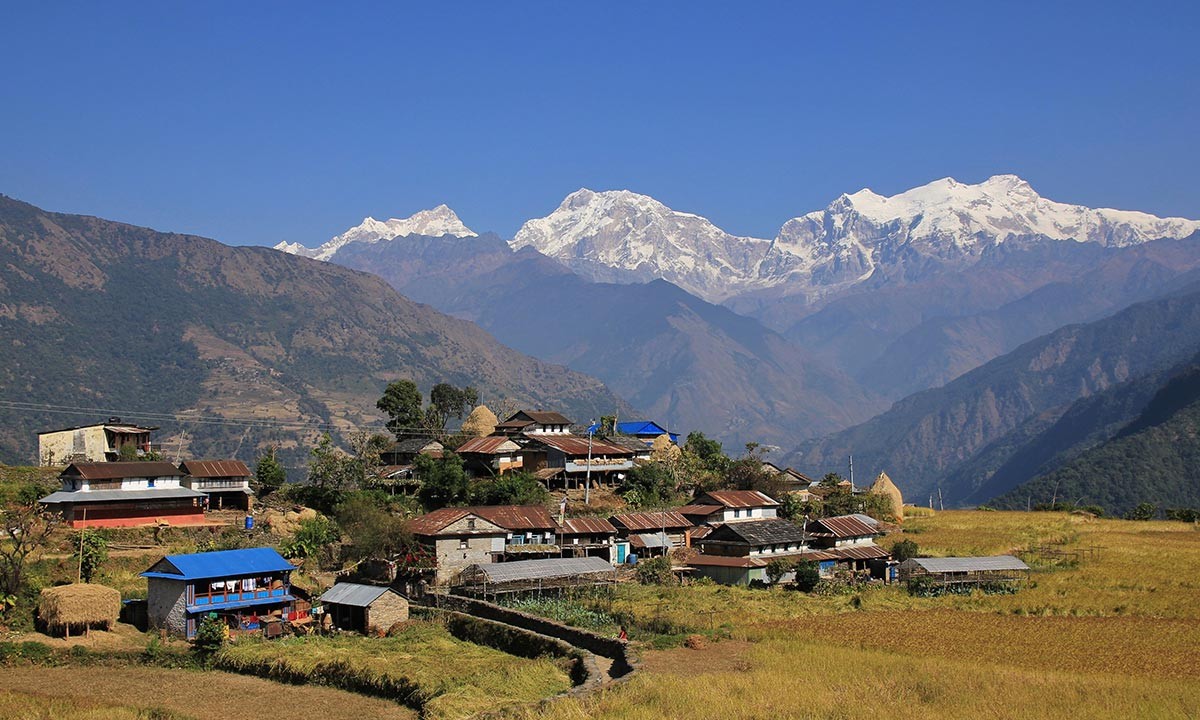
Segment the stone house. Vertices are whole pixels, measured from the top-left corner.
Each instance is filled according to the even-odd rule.
[[[58,466],[76,462],[112,462],[120,460],[122,451],[140,456],[152,450],[151,435],[158,427],[146,427],[122,422],[119,417],[112,417],[105,422],[38,432],[39,456],[39,466]]]
[[[471,565],[493,562],[497,558],[503,555],[509,531],[467,508],[443,508],[413,519],[408,524],[408,528],[425,551],[434,558],[434,584],[447,585],[455,582],[462,570]]]
[[[332,627],[374,635],[386,633],[394,624],[409,620],[409,601],[391,587],[339,582],[320,597],[325,614],[330,617]]]

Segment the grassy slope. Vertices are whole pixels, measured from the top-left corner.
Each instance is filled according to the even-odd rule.
[[[856,611],[851,597],[811,598],[788,592],[705,586],[679,589],[627,588],[614,606],[647,617],[659,616],[703,629],[709,610],[717,610],[714,620],[748,643],[719,643],[703,649],[648,653],[647,671],[629,684],[594,698],[559,702],[550,713],[529,712],[526,717],[587,718],[754,718],[784,715],[803,718],[954,717],[1047,718],[1088,717],[1195,717],[1200,708],[1200,602],[1194,569],[1200,566],[1200,530],[1181,523],[1084,520],[1059,514],[991,513],[960,511],[908,523],[910,535],[929,554],[1000,553],[1037,541],[1066,541],[1069,547],[1104,546],[1100,559],[1072,569],[1034,573],[1031,587],[1014,595],[911,599],[898,588],[872,589],[860,594]]]

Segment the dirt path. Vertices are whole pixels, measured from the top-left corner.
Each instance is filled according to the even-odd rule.
[[[417,713],[392,702],[325,687],[285,685],[257,678],[215,671],[196,671],[141,667],[114,669],[101,667],[17,667],[0,671],[0,689],[42,696],[78,699],[90,702],[146,708],[160,707],[201,720],[260,720],[267,716],[292,717],[316,717],[325,720],[362,720],[366,718],[386,720],[415,720]]]

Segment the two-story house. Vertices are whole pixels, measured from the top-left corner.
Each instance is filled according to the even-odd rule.
[[[697,542],[702,553],[689,558],[688,563],[698,575],[706,576],[724,584],[748,584],[754,580],[767,580],[765,572],[768,563],[775,558],[800,558],[808,549],[808,538],[804,530],[790,522],[775,518],[721,524]]]
[[[211,509],[231,509],[250,510],[253,492],[249,484],[253,474],[245,464],[236,460],[190,460],[182,462],[179,469],[185,474],[183,482],[186,487],[204,493],[208,498],[208,504]]]
[[[503,475],[523,467],[522,448],[511,437],[495,435],[491,436],[471,438],[456,449],[456,453],[462,457],[466,470],[477,476],[487,477]]]
[[[522,435],[570,435],[572,421],[558,412],[546,411],[529,411],[523,410],[515,413],[504,421],[496,425],[494,434],[513,436]]]
[[[60,466],[75,462],[116,462],[124,456],[140,456],[152,450],[151,435],[158,427],[146,427],[122,422],[120,417],[111,417],[105,422],[38,432],[39,462],[40,466]]]
[[[214,613],[234,630],[255,631],[262,629],[269,623],[303,621],[307,614],[305,610],[296,611],[296,598],[291,594],[290,573],[295,568],[272,548],[249,548],[245,549],[165,556],[140,575],[148,581],[147,613],[150,627],[190,638],[194,637],[201,619]]]
[[[60,475],[62,489],[39,500],[42,505],[61,513],[66,523],[72,527],[127,527],[161,524],[180,525],[203,524],[203,493],[184,486],[184,472],[169,462],[126,462],[72,463]]]
[[[437,510],[410,520],[407,527],[423,550],[422,556],[432,559],[433,580],[436,585],[447,585],[455,582],[462,571],[469,566],[493,562],[503,556],[509,531],[483,517],[470,508],[452,507]]]
[[[714,525],[777,518],[780,503],[762,492],[750,490],[722,490],[705,492],[688,505],[676,510],[697,525]]]
[[[629,541],[631,551],[642,557],[652,557],[664,555],[673,548],[690,547],[693,525],[690,521],[675,511],[654,511],[652,512],[635,512],[613,515],[609,519],[616,529],[620,538]]]
[[[868,569],[870,561],[889,557],[891,553],[875,544],[875,538],[881,534],[877,521],[867,516],[858,514],[812,520],[806,525],[807,534],[814,548],[834,558],[836,562],[852,570],[860,571]]]
[[[549,471],[554,473],[552,477],[562,481],[564,487],[583,487],[589,476],[593,486],[619,483],[634,466],[634,452],[598,439],[568,435],[543,434],[526,436],[523,458],[524,470],[532,472]],[[538,477],[550,477],[548,472]]]

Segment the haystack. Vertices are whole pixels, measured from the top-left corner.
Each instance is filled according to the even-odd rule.
[[[890,501],[892,514],[897,522],[902,521],[904,516],[903,501],[902,493],[895,484],[885,472],[881,472],[868,490],[870,493],[882,495],[888,497]]]
[[[121,595],[118,590],[97,584],[80,583],[42,589],[37,612],[51,634],[62,633],[69,638],[71,631],[85,632],[93,628],[109,629],[117,623],[121,606]]]
[[[494,432],[496,425],[499,421],[496,415],[485,405],[480,405],[473,409],[464,421],[461,427],[463,434],[476,437],[482,437],[490,435]]]

